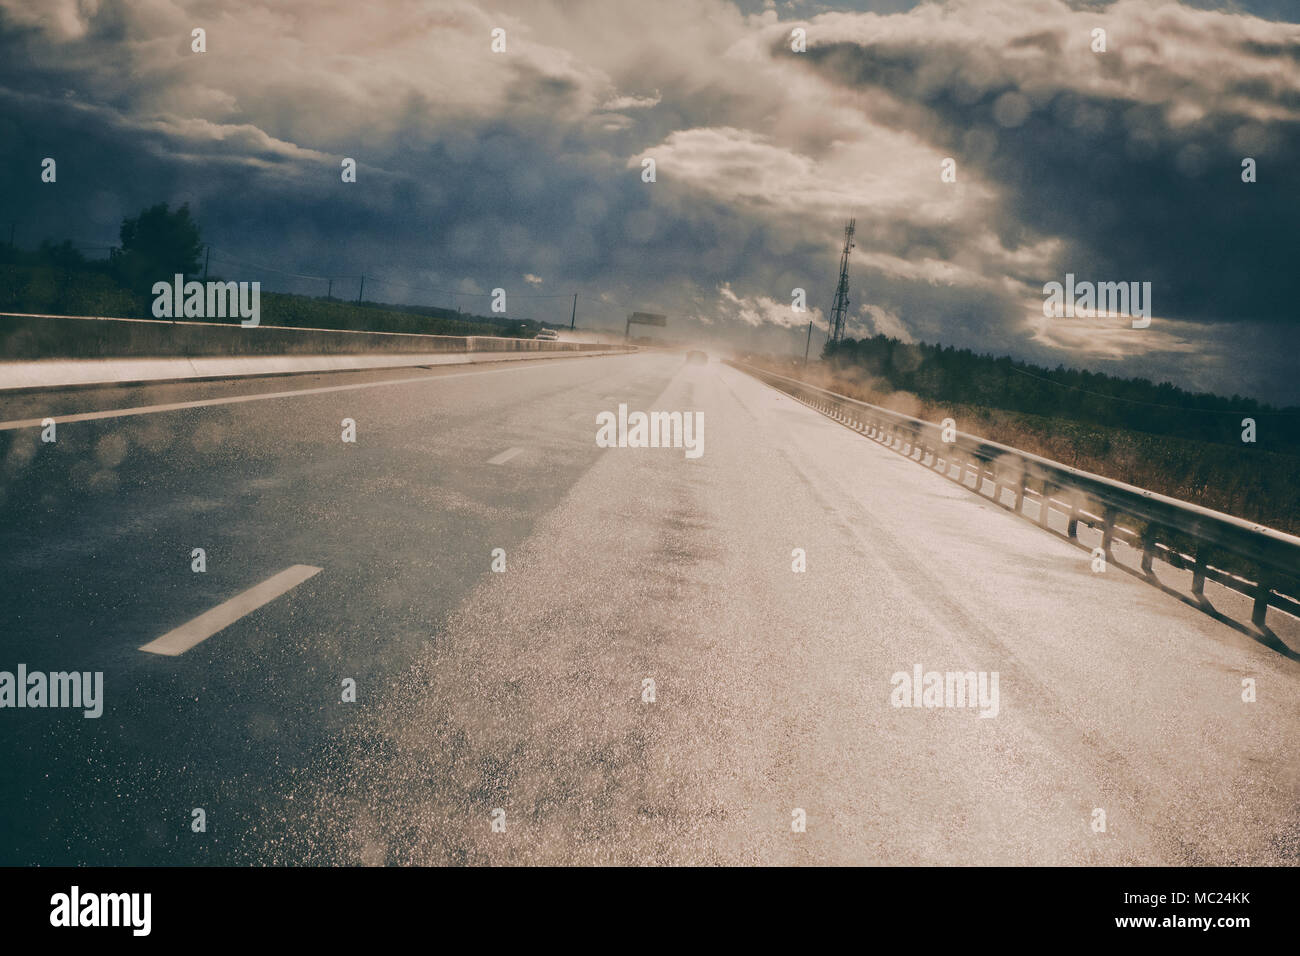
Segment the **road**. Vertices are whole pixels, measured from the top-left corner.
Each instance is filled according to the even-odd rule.
[[[639,355],[47,393],[0,399],[4,422],[131,408],[139,413],[60,422],[53,444],[35,426],[0,428],[0,669],[103,671],[105,710],[97,720],[72,710],[0,709],[0,863],[286,864],[603,863],[636,864],[1295,864],[1300,862],[1300,665],[1126,574],[1093,574],[1087,554],[724,365],[688,365],[676,354]],[[704,454],[690,459],[681,448],[598,448],[596,415],[629,409],[703,412]],[[922,671],[997,673],[997,708],[896,706],[895,676]],[[174,656],[139,649],[295,566],[319,570]],[[206,571],[192,571],[192,549],[205,549]],[[342,441],[343,419],[355,420],[356,442]],[[1257,700],[1242,701],[1244,678],[1255,679]],[[494,549],[505,550],[505,571],[492,571]]]

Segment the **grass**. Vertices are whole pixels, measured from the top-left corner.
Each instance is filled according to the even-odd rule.
[[[908,392],[881,388],[879,381],[849,370],[832,371],[821,363],[807,365],[769,358],[751,357],[746,362],[863,401],[931,422],[953,417],[959,430],[1103,476],[1295,534],[1300,534],[1300,457],[1266,450],[1244,443],[1237,447],[1218,443],[1012,411],[981,404],[928,401]]]
[[[533,337],[542,325],[531,320],[471,315],[432,307],[396,306],[370,302],[359,303],[289,294],[263,292],[260,297],[260,321],[262,325],[347,330],[453,335]],[[109,275],[91,270],[66,271],[53,266],[0,263],[0,311],[60,315],[73,315],[152,319],[152,296],[138,295],[120,287]],[[238,323],[239,318],[196,320]]]

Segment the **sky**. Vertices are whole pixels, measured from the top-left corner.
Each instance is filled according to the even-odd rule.
[[[534,0],[476,3],[453,0],[220,0],[0,0],[0,231],[11,224],[19,246],[68,237],[92,247],[115,244],[122,218],[156,202],[189,203],[212,249],[214,273],[283,290],[323,295],[326,283],[293,275],[336,276],[333,293],[352,296],[363,273],[366,299],[489,310],[491,289],[505,288],[509,314],[565,323],[576,291],[579,326],[619,328],[630,310],[666,312],[671,334],[721,346],[802,354],[809,318],[819,350],[836,285],[844,221],[855,217],[848,334],[895,336],[1300,406],[1300,324],[1295,303],[1300,202],[1300,2],[979,0],[813,3],[754,0]],[[1151,325],[1135,330],[1127,317],[1045,317],[1044,284],[1075,280],[1151,282]],[[57,181],[41,182],[43,158],[56,159]],[[357,182],[342,182],[342,159],[356,159]],[[206,53],[192,51],[192,30],[206,30]],[[793,289],[805,289],[808,312],[792,309]],[[1242,182],[1245,158],[1255,160],[1256,182]],[[806,50],[793,50],[794,29],[806,31]],[[941,177],[944,159],[954,160],[955,183]],[[1106,51],[1094,51],[1094,30],[1105,30]],[[504,30],[505,51],[493,51],[493,30]],[[645,182],[643,160],[654,159],[655,182]]]

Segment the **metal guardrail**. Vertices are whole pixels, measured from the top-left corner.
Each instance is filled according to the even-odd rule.
[[[835,393],[801,381],[737,361],[726,362],[803,403],[925,465],[949,475],[954,464],[961,466],[956,481],[964,486],[972,473],[977,477],[972,490],[982,494],[985,481],[993,482],[992,499],[1001,505],[1004,489],[1015,495],[1010,510],[1023,515],[1026,498],[1039,499],[1038,525],[1047,528],[1052,508],[1067,516],[1066,535],[1077,540],[1078,523],[1101,529],[1101,546],[1109,562],[1116,537],[1142,551],[1141,571],[1153,577],[1152,560],[1157,557],[1176,568],[1193,570],[1192,592],[1201,602],[1206,578],[1253,598],[1252,624],[1264,630],[1267,611],[1271,605],[1300,618],[1300,601],[1275,589],[1288,586],[1292,595],[1300,596],[1300,537],[1065,465],[957,430],[950,441],[944,441],[942,426]],[[1214,554],[1235,556],[1257,569],[1253,581],[1210,563]],[[1195,553],[1187,556],[1168,538],[1171,531],[1193,540]],[[1137,530],[1118,523],[1123,516],[1135,518],[1145,526]]]

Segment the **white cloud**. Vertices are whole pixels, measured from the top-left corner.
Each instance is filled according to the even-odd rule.
[[[910,344],[916,341],[896,313],[877,305],[865,304],[859,310],[860,314],[852,325],[859,327],[848,333],[855,337],[868,337],[874,335],[885,335]]]
[[[821,327],[825,325],[820,309],[814,308],[799,312],[793,310],[791,301],[782,302],[765,295],[742,296],[737,294],[727,282],[717,289],[717,315],[724,320],[755,327],[769,325],[787,328],[805,327],[810,320]]]
[[[611,111],[618,111],[632,109],[644,109],[653,107],[660,104],[662,97],[657,89],[651,96],[640,97],[633,95],[623,95],[612,97],[600,109]]]
[[[74,90],[87,124],[139,137],[134,150],[202,172],[206,163],[241,166],[288,198],[334,187],[340,156],[357,157],[364,174],[351,196],[375,197],[371,222],[417,220],[424,256],[431,238],[439,261],[486,262],[537,287],[543,280],[614,289],[613,302],[661,297],[664,311],[687,312],[702,296],[716,299],[716,327],[794,329],[807,323],[780,295],[797,284],[828,305],[843,220],[858,217],[858,246],[851,259],[854,287],[879,297],[854,316],[868,330],[928,339],[938,327],[950,341],[1001,351],[1045,347],[1081,359],[1189,352],[1172,318],[1139,333],[1087,326],[1044,326],[1035,305],[1023,322],[1021,306],[1080,249],[1075,227],[1049,223],[1050,194],[1027,194],[994,157],[1000,145],[1048,118],[1085,149],[1112,135],[1122,163],[1133,149],[1177,156],[1188,176],[1206,166],[1204,131],[1217,121],[1224,146],[1278,167],[1288,123],[1300,120],[1300,27],[1152,0],[1120,0],[1099,11],[1056,0],[950,0],[890,15],[830,11],[796,22],[791,4],[737,5],[719,0],[679,0],[673,4],[499,0],[489,9],[468,0],[373,0],[364,4],[321,4],[307,0],[151,0],[106,4],[91,0],[0,0],[7,54],[20,50],[27,90]],[[974,108],[988,101],[990,123],[954,122],[943,104]],[[68,105],[57,93],[22,93],[24,110]],[[794,23],[808,26],[809,54],[790,54],[789,30]],[[448,274],[443,287],[491,288],[496,279]],[[1091,29],[1101,21],[1108,29],[1108,53],[1088,49]],[[189,29],[208,29],[208,54],[189,52]],[[638,181],[643,156],[658,161],[653,188]],[[963,320],[943,327],[933,303],[950,304]],[[490,30],[507,29],[508,53],[491,53]],[[939,163],[957,157],[958,183],[942,183]],[[1060,152],[1035,160],[1045,179]],[[225,219],[237,222],[239,197],[230,197]]]
[[[1153,317],[1149,327],[1138,329],[1132,327],[1133,318],[1129,316],[1044,316],[1041,297],[1027,310],[1025,324],[1034,342],[1079,357],[1122,359],[1154,353],[1196,353],[1201,346],[1178,333],[1187,326]]]

